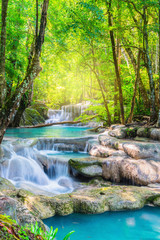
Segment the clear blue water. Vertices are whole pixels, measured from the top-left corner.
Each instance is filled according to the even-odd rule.
[[[88,131],[85,131],[89,129],[90,128],[85,127],[67,126],[63,126],[58,125],[54,126],[39,128],[13,128],[7,129],[5,136],[5,137],[9,137],[26,138],[45,137],[56,137],[54,138],[61,137],[81,137],[85,136],[90,135],[92,134]]]
[[[93,215],[74,214],[67,216],[61,217],[63,216],[56,216],[52,218],[44,220],[44,223],[49,226],[53,226],[53,228],[58,228],[59,230],[57,236],[57,240],[62,240],[67,233],[73,230],[76,232],[69,238],[72,240],[85,240],[89,239],[94,240],[151,240],[160,239],[160,208],[146,207],[142,209],[135,211],[113,212],[108,212],[103,214]]]
[[[43,152],[47,154],[49,156],[54,156],[58,158],[59,156],[59,158],[63,158],[63,157],[68,160],[72,158],[82,158],[89,157],[91,156],[87,153],[79,152],[74,153],[72,152],[61,152],[45,151],[46,150],[42,151],[44,150],[40,151]]]

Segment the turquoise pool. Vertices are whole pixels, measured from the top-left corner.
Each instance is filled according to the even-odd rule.
[[[58,228],[59,230],[57,236],[57,240],[62,240],[66,234],[72,230],[76,232],[69,238],[72,240],[85,240],[89,239],[94,240],[151,240],[160,239],[160,208],[146,207],[142,209],[135,211],[113,212],[108,212],[103,214],[93,215],[74,214],[67,216],[62,217],[60,216],[56,216],[52,218],[44,220],[44,223],[49,226],[53,226],[53,228]]]
[[[57,125],[55,126],[46,127],[40,128],[30,128],[32,129],[26,128],[13,128],[7,129],[5,136],[5,137],[9,137],[26,138],[45,137],[56,137],[54,138],[61,137],[81,137],[89,135],[91,135],[91,132],[87,131],[90,128],[85,127],[69,126],[63,126]]]

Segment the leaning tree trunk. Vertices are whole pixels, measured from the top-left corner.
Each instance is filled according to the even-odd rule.
[[[1,34],[0,51],[0,110],[1,110],[4,103],[4,101],[6,94],[6,90],[5,73],[5,58],[6,40],[6,22],[7,14],[8,4],[9,0],[3,0],[2,2],[1,25]],[[1,125],[1,121],[0,123]]]
[[[0,131],[0,143],[1,143],[6,130],[10,122],[16,111],[17,107],[19,107],[20,102],[25,92],[31,87],[32,83],[34,80],[38,75],[42,69],[40,65],[40,60],[39,60],[43,43],[44,41],[45,30],[47,21],[47,13],[49,2],[49,0],[44,0],[43,3],[41,18],[39,33],[37,39],[36,37],[35,52],[29,68],[28,67],[26,75],[24,79],[17,87],[14,93],[11,98],[7,100],[5,104],[5,108],[0,111],[4,113],[4,115],[0,114],[0,124],[1,122]]]
[[[159,106],[158,117],[157,126],[160,127],[160,0],[159,1],[159,30],[158,34],[159,38]]]
[[[112,28],[112,26],[113,28],[112,23],[111,6],[112,0],[109,1],[108,17],[108,21],[110,29],[110,36],[112,48],[113,57],[115,69],[116,76],[118,88],[119,90],[119,98],[121,114],[121,121],[123,125],[125,122],[124,114],[123,97],[121,82],[121,79],[119,71],[118,63],[116,53],[116,49],[114,35]]]
[[[153,77],[152,64],[149,53],[148,35],[147,26],[148,22],[147,24],[146,10],[146,6],[144,6],[143,11],[144,27],[144,37],[145,49],[146,57],[147,69],[149,80],[151,94],[150,92],[150,121],[153,122],[156,120],[157,116],[156,112],[155,95],[155,86]]]
[[[21,119],[26,108],[30,106],[32,100],[33,94],[33,81],[32,81],[30,89],[23,95],[21,100],[17,111],[15,115],[13,120],[9,126],[14,127],[18,127],[20,124]],[[35,52],[36,42],[35,40],[34,40],[31,46],[30,55],[29,53],[28,62],[27,71],[29,68],[31,63]],[[38,13],[38,0],[36,0],[36,16],[35,33],[35,39],[39,38],[38,37],[38,28],[39,30],[38,23],[39,16]]]
[[[31,89],[25,93],[21,99],[18,109],[14,117],[13,121],[10,122],[12,123],[8,126],[15,127],[19,127],[20,123],[21,120],[24,112],[26,108],[30,106],[31,102],[31,100],[32,90],[33,86],[31,86]]]

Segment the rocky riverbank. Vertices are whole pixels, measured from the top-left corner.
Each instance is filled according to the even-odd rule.
[[[17,220],[19,224],[34,223],[37,221],[42,227],[43,225],[40,219],[43,219],[51,217],[55,215],[67,215],[73,213],[80,213],[91,214],[102,213],[106,211],[111,211],[130,210],[139,209],[143,207],[147,204],[153,204],[160,207],[160,189],[155,187],[141,187],[135,186],[113,185],[109,182],[107,182],[102,179],[95,179],[87,183],[83,183],[82,187],[75,190],[69,194],[63,194],[52,197],[41,195],[36,195],[28,191],[21,189],[17,189],[7,180],[0,178],[0,214],[9,214],[12,218]]]
[[[155,183],[160,183],[160,142],[158,141],[160,138],[160,129],[136,128],[138,127],[127,128],[123,126],[113,126],[108,130],[99,136],[97,141],[90,140],[88,149],[89,153],[93,158],[86,159],[71,159],[69,162],[72,174],[75,176],[93,177],[100,176],[107,180],[110,180],[115,183],[125,183],[135,185],[133,184],[144,186]]]
[[[31,149],[35,151],[33,155],[34,157],[33,161],[36,161],[43,170],[49,167],[49,162],[55,162],[37,151],[55,149],[55,146],[58,151],[88,151],[91,156],[86,158],[74,158],[69,160],[69,167],[70,173],[74,178],[83,179],[83,182],[75,187],[72,192],[63,194],[46,196],[45,191],[37,194],[23,189],[18,189],[10,182],[4,178],[0,178],[0,214],[6,214],[17,220],[19,224],[23,225],[27,223],[34,223],[38,221],[39,225],[45,228],[43,224],[42,219],[48,218],[57,215],[67,215],[73,213],[82,213],[91,214],[102,213],[106,211],[114,211],[139,209],[149,204],[160,206],[160,156],[159,129],[152,129],[146,130],[146,128],[141,129],[136,127],[128,128],[121,126],[113,126],[97,138],[92,137],[65,139],[54,139],[24,140],[23,144],[19,145],[17,140],[12,143],[13,149],[16,154],[21,153],[23,149],[28,149],[31,153]],[[5,167],[7,156],[10,158],[8,150],[1,152],[1,162]]]

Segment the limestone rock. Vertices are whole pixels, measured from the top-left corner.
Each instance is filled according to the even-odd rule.
[[[151,183],[160,183],[160,162],[141,160],[136,160],[128,158],[129,159],[119,159],[111,157],[106,160],[106,163],[103,164],[103,177],[107,180],[111,180],[115,182],[121,182],[125,179],[133,184],[143,185],[147,185]]]
[[[31,214],[31,212],[21,203],[15,199],[9,197],[4,195],[0,195],[0,214],[5,214],[11,216],[11,218],[15,220],[21,225],[32,224],[32,223],[35,224],[36,222],[37,221],[39,225],[40,226],[44,229],[45,229],[44,225],[40,219]]]
[[[150,129],[149,133],[150,131],[150,138],[156,140],[160,141],[160,129],[158,128],[154,128]]]
[[[89,177],[102,176],[102,171],[101,162],[103,162],[103,159],[101,158],[92,157],[90,158],[80,158],[70,159],[69,161],[69,165],[71,169],[73,175],[76,176],[80,175],[82,176]]]
[[[51,203],[54,208],[55,208],[55,212],[58,216],[59,215],[63,216],[71,214],[74,212],[73,202],[71,198],[70,199],[70,195],[66,194],[61,194],[63,195],[59,195],[53,198]]]
[[[140,137],[144,137],[145,138],[149,137],[149,129],[144,127],[140,127],[142,128],[138,128],[137,132],[137,136]]]
[[[46,196],[39,195],[35,195],[29,191],[23,190],[22,189],[18,191],[17,196],[19,201],[31,212],[36,216],[40,218],[41,219],[43,219],[51,217],[55,215],[55,209],[51,204],[51,198]]]
[[[15,191],[16,189],[12,183],[8,180],[4,178],[1,178],[0,176],[0,192],[4,194],[5,192],[5,194],[9,191]]]
[[[110,148],[107,148],[101,145],[97,145],[93,146],[89,152],[90,155],[97,157],[107,157],[111,155],[115,152],[115,150]]]
[[[122,139],[126,137],[126,128],[116,127],[115,129],[108,132],[109,135],[113,137],[115,137],[119,139]]]
[[[160,160],[160,144],[158,143],[146,143],[134,142],[132,143],[125,143],[123,144],[123,148],[124,152],[128,154],[131,157],[135,159],[151,159]]]

